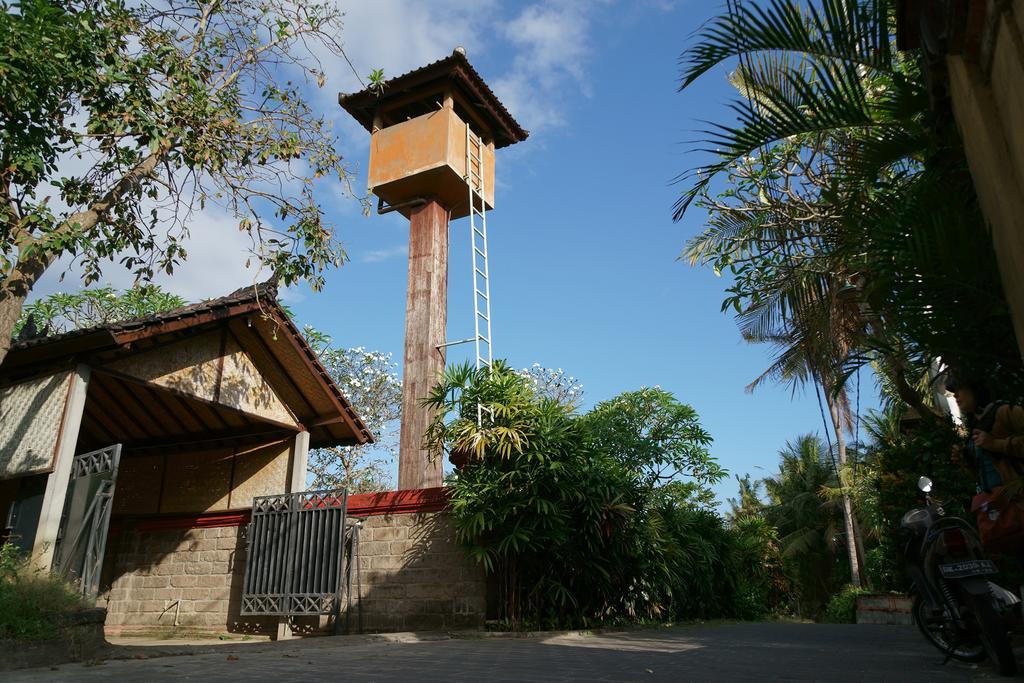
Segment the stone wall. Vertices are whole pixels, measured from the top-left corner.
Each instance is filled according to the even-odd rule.
[[[259,632],[269,629],[277,621],[238,616],[245,565],[244,525],[223,527],[140,531],[132,527],[123,528],[113,535],[108,544],[105,570],[101,584],[103,588],[96,605],[106,607],[108,612],[106,624],[108,632],[115,633],[125,630],[186,629],[240,632]]]
[[[110,538],[98,606],[108,608],[107,632],[192,630],[267,633],[276,628],[277,618],[240,617],[239,612],[245,561],[244,525],[185,529],[147,529],[125,525]],[[360,598],[364,631],[371,632],[482,628],[484,619],[486,591],[484,572],[456,546],[450,516],[444,511],[357,515],[364,520],[360,536]],[[358,623],[355,607],[349,623],[354,631]],[[308,630],[311,624],[300,624],[299,630]]]
[[[469,559],[455,543],[455,532],[448,512],[433,512],[366,516],[360,536],[360,568],[364,629],[368,631],[402,631],[483,628],[486,603],[486,583],[483,570]]]

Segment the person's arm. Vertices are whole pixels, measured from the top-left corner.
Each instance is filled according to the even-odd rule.
[[[1016,458],[1024,459],[1024,408],[1017,406],[1003,405],[998,408],[992,432],[1008,435],[1006,437],[998,438],[989,433],[974,429],[974,441],[977,446],[986,450]]]

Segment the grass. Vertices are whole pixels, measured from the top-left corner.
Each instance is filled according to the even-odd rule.
[[[84,606],[79,595],[72,585],[46,571],[33,567],[12,544],[0,545],[0,639],[31,640],[36,641],[58,639],[69,614]]]

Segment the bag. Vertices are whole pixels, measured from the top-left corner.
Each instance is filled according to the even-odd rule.
[[[1021,491],[1016,484],[1012,494],[1002,482],[1002,476],[998,477],[999,484],[988,480],[980,454],[984,454],[991,461],[1003,460],[1003,455],[983,450],[975,455],[975,465],[979,470],[979,492],[973,497],[971,508],[976,517],[980,540],[987,551],[1017,553],[1024,550],[1024,513],[1017,495]],[[994,426],[998,410],[1006,402],[998,401],[992,403],[984,410],[975,427],[986,432],[991,432]],[[1015,459],[1010,459],[1011,464],[1019,477],[1023,474]]]
[[[990,492],[979,493],[973,496],[971,510],[976,516],[980,539],[986,550],[996,552],[1017,553],[1024,549],[1024,512],[1018,502],[1009,498],[1003,486],[997,486]]]

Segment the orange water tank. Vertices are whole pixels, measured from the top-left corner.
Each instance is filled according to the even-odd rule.
[[[382,87],[339,97],[340,104],[372,134],[368,179],[369,189],[382,200],[408,216],[412,206],[401,206],[415,199],[435,199],[451,212],[452,219],[468,215],[467,160],[467,125],[470,133],[472,153],[481,155],[483,196],[488,209],[494,208],[494,150],[526,139],[528,133],[520,127],[469,63],[462,51],[456,51],[449,57],[385,82]]]

